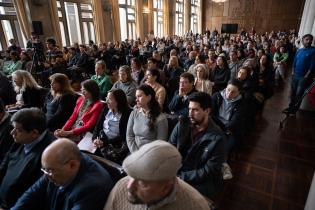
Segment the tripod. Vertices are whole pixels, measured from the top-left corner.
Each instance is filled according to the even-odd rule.
[[[282,129],[284,124],[287,120],[291,114],[295,114],[298,110],[298,107],[302,101],[305,96],[310,92],[315,85],[315,79],[311,84],[304,92],[302,96],[303,97],[300,97],[297,101],[294,106],[297,108],[297,109],[294,110],[296,110],[295,113],[285,113],[285,118],[281,120],[279,124],[279,128]]]

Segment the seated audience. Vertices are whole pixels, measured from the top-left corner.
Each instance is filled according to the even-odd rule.
[[[258,81],[257,93],[254,94],[256,99],[259,103],[259,105],[263,105],[265,101],[266,100],[270,98],[273,94],[274,74],[274,73],[269,60],[268,59],[267,55],[263,55],[260,60],[259,63],[259,70]],[[256,94],[259,94],[263,97],[261,97]]]
[[[167,65],[165,65],[163,70],[165,73],[166,81],[165,85],[167,90],[167,93],[168,97],[172,98],[176,90],[178,90],[179,85],[180,75],[184,72],[182,68],[179,65],[177,56],[171,56]],[[174,50],[175,52],[177,51],[175,50]]]
[[[43,110],[46,116],[47,124],[48,129],[53,132],[57,129],[62,128],[71,115],[74,109],[78,96],[72,89],[68,77],[63,74],[57,73],[52,75],[49,79],[51,83],[51,88],[49,93],[47,94],[43,108]]]
[[[195,61],[195,63],[191,65],[188,71],[189,73],[193,74],[194,77],[196,77],[196,69],[195,67],[199,64],[206,64],[206,57],[203,55],[197,55]]]
[[[22,51],[20,55],[21,57],[22,66],[21,69],[26,70],[30,72],[32,67],[32,59],[28,53],[29,52],[23,51]]]
[[[67,68],[67,73],[68,71],[69,76],[71,76],[71,78],[81,78],[82,76],[81,74],[87,70],[88,59],[89,59],[87,52],[87,48],[85,45],[81,44],[80,46],[79,44],[80,54],[76,60],[76,62],[71,66]]]
[[[12,129],[11,121],[11,115],[5,110],[5,106],[2,100],[0,98],[0,162],[1,164],[5,156],[8,152],[10,148],[14,141],[13,138],[10,133]]]
[[[132,111],[127,102],[126,94],[120,89],[113,89],[108,92],[106,103],[108,104],[103,110],[93,132],[93,138],[94,145],[100,150],[95,153],[120,164],[129,152],[126,141],[126,132],[128,120],[131,112]]]
[[[20,52],[22,51],[20,46],[18,46],[15,39],[11,39],[9,40],[10,46],[8,48],[9,51],[12,52],[14,51],[18,53],[22,53]]]
[[[212,110],[211,112],[213,117],[220,123],[221,127],[229,137],[233,137],[233,139],[228,138],[228,152],[230,152],[232,148],[235,144],[235,138],[240,138],[243,130],[242,124],[243,118],[242,120],[243,114],[243,104],[242,97],[240,93],[241,89],[241,82],[234,79],[229,82],[227,88],[219,92],[215,93],[212,97]]]
[[[144,76],[144,73],[141,67],[141,64],[139,59],[137,58],[132,58],[131,61],[131,75],[133,80],[139,85],[140,85],[140,83]]]
[[[119,68],[119,80],[113,85],[112,89],[121,89],[125,92],[127,99],[129,105],[132,106],[135,104],[135,93],[138,85],[137,84],[132,78],[131,74],[131,70],[129,66],[125,65]]]
[[[86,209],[101,210],[104,206],[106,200],[113,186],[113,182],[108,172],[97,163],[85,154],[81,154],[76,144],[67,139],[58,139],[46,148],[42,155],[42,172],[45,174],[27,190],[19,199],[12,210],[19,210],[30,209],[35,210],[44,209],[48,210],[75,209]]]
[[[46,129],[46,121],[44,113],[36,108],[25,108],[17,112],[12,116],[11,120],[13,127],[11,134],[13,137],[15,142],[8,153],[5,157],[0,166],[0,208],[9,209],[14,205],[19,197],[42,175],[41,170],[41,155],[44,150],[52,141],[53,137]]]
[[[212,90],[213,82],[212,82],[207,78],[209,78],[208,73],[207,66],[204,64],[198,64],[195,66],[196,72],[196,76],[194,84],[196,90],[201,92],[205,92],[209,94],[210,95],[212,94]]]
[[[155,69],[148,69],[146,72],[146,84],[150,86],[154,89],[156,95],[156,99],[158,102],[162,110],[163,110],[164,104],[164,102],[166,98],[166,92],[165,88],[161,85],[160,74],[159,70]]]
[[[222,185],[222,176],[221,169],[225,156],[225,151],[226,139],[225,135],[219,127],[214,122],[209,115],[211,112],[211,98],[207,93],[197,92],[190,95],[189,100],[189,117],[185,117],[180,120],[175,127],[169,139],[170,143],[177,147],[183,158],[182,161],[182,166],[178,172],[178,176],[196,189],[202,194],[208,198],[212,198],[219,193],[218,192]]]
[[[12,79],[14,83],[14,89],[16,93],[16,102],[15,104],[11,104],[6,106],[7,109],[10,110],[32,107],[38,107],[38,108],[42,106],[42,99],[41,101],[42,95],[42,90],[30,73],[24,70],[16,70],[12,75]]]
[[[10,52],[10,55],[11,59],[9,63],[7,65],[3,66],[3,73],[7,74],[5,75],[10,75],[14,72],[20,69],[22,69],[22,61],[20,59],[18,52],[14,51]]]
[[[97,73],[90,78],[95,81],[96,81],[100,89],[101,99],[105,99],[107,95],[107,93],[111,88],[112,85],[109,77],[106,73],[106,66],[104,61],[100,60],[95,65],[95,73]]]
[[[157,139],[163,140],[167,140],[168,132],[168,123],[165,115],[161,112],[161,108],[156,100],[155,93],[154,89],[148,85],[142,85],[137,88],[136,95],[136,101],[137,103],[134,109],[131,113],[128,121],[126,137],[127,139],[127,144],[130,151],[132,153],[136,151],[143,145]]]
[[[235,50],[231,50],[229,53],[229,57],[230,59],[228,63],[231,75],[230,74],[230,79],[235,79],[237,76],[238,71],[241,65],[241,63],[238,59],[237,55],[237,51]]]
[[[66,137],[71,139],[76,142],[80,141],[85,133],[89,131],[93,131],[94,127],[103,108],[103,104],[100,100],[100,92],[99,88],[97,84],[94,80],[87,80],[82,83],[82,96],[77,99],[76,105],[72,114],[65,124],[62,129],[58,129],[53,133],[57,138]]]
[[[191,210],[195,209],[202,210],[210,210],[210,209],[205,198],[189,185],[177,177],[176,176],[178,170],[181,166],[181,156],[176,148],[164,141],[156,140],[156,141],[146,144],[137,151],[126,158],[123,163],[123,167],[128,176],[120,180],[115,186],[108,197],[104,210],[120,210],[124,209],[133,210],[140,209],[173,210]]]
[[[194,79],[193,75],[187,72],[184,73],[180,75],[179,88],[175,93],[173,97],[168,106],[170,113],[177,116],[183,115],[181,116],[188,116],[188,105],[189,103],[188,98],[194,91],[195,93],[194,83]]]

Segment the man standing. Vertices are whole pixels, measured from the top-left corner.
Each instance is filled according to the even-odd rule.
[[[41,166],[41,155],[44,150],[52,141],[54,137],[46,130],[46,120],[43,112],[36,108],[25,108],[17,112],[12,116],[11,121],[13,125],[13,129],[11,132],[15,142],[12,146],[9,152],[1,163],[0,168],[0,208],[8,209],[14,205],[16,201],[26,189],[28,189],[42,174],[40,170]]]
[[[107,201],[104,210],[147,210],[151,209],[158,210],[205,210],[210,209],[205,199],[193,188],[183,181],[176,177],[177,171],[181,165],[181,156],[176,148],[170,144],[161,140],[157,140],[143,146],[137,151],[133,153],[124,160],[123,164],[123,168],[129,176],[122,179],[116,184]]]
[[[300,48],[297,52],[293,64],[292,76],[291,89],[291,99],[289,105],[289,107],[283,110],[283,113],[288,114],[292,114],[294,115],[299,108],[302,101],[302,97],[304,92],[310,83],[314,75],[315,69],[315,47],[311,46],[313,40],[313,36],[311,34],[307,34],[303,36],[302,41],[304,48]]]
[[[177,147],[183,158],[182,165],[178,173],[179,177],[192,186],[205,196],[211,199],[216,195],[222,183],[222,179],[221,168],[224,161],[225,153],[225,144],[226,140],[225,135],[215,123],[214,123],[209,115],[211,111],[211,98],[207,93],[201,92],[195,92],[189,98],[189,117],[180,119],[173,131],[170,137],[170,143]]]
[[[108,172],[88,156],[81,153],[76,144],[68,139],[58,139],[46,148],[42,155],[42,171],[44,175],[26,191],[11,210],[22,210],[26,209],[39,210],[71,210],[69,209],[84,210],[90,209],[97,210],[101,210],[105,203],[106,199],[110,192],[113,186],[113,182]]]

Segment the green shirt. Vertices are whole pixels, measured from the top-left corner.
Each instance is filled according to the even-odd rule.
[[[107,92],[111,89],[112,85],[109,77],[105,74],[101,75],[94,75],[90,78],[95,81],[98,85],[100,89],[101,94],[101,98],[103,99],[107,96]]]
[[[3,67],[3,71],[6,75],[10,75],[17,70],[21,70],[22,68],[22,62],[20,61],[15,61],[17,62],[10,61],[12,62],[6,63],[9,65],[4,65]]]

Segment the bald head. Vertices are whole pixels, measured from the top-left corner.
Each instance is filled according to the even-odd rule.
[[[70,159],[72,160],[76,160],[80,161],[81,157],[81,154],[79,149],[76,144],[72,141],[68,139],[64,138],[60,138],[55,141],[48,146],[44,151],[42,157],[44,159],[48,159],[56,161],[59,163],[61,163]]]
[[[79,170],[81,161],[81,154],[76,144],[68,139],[62,138],[58,139],[49,145],[44,151],[42,155],[42,167],[47,178],[51,181],[58,186],[64,186],[71,180],[75,177]]]

